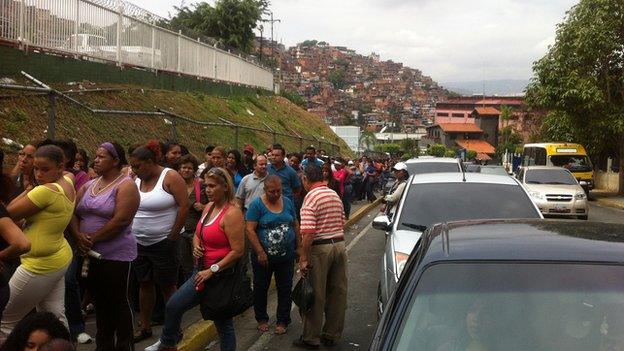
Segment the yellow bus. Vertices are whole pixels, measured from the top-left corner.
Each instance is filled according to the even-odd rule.
[[[582,145],[573,143],[560,143],[539,143],[525,144],[523,149],[522,162],[522,166],[530,166],[534,165],[543,166],[555,166],[567,168],[581,184],[587,193],[594,188],[594,175],[593,166],[589,158],[585,149]]]

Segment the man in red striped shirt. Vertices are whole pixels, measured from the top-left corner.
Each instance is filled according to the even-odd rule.
[[[322,342],[325,346],[333,346],[341,337],[344,325],[347,296],[347,259],[343,227],[345,222],[342,202],[339,196],[324,183],[322,169],[314,164],[309,164],[304,171],[303,184],[307,191],[301,210],[301,220],[300,224],[302,239],[299,267],[303,275],[309,277],[314,290],[315,298],[313,308],[303,316],[303,335],[293,342],[295,346],[308,349],[317,349]]]

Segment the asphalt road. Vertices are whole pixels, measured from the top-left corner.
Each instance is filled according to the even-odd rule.
[[[378,274],[378,268],[383,252],[385,240],[384,233],[371,228],[370,224],[377,211],[372,211],[357,223],[345,234],[349,260],[348,269],[348,305],[344,332],[342,341],[330,350],[366,350],[371,342],[373,332],[377,324],[376,309]],[[298,349],[292,346],[292,341],[299,337],[302,329],[301,319],[295,306],[291,312],[292,323],[289,327],[287,334],[279,336],[273,335],[275,309],[276,305],[276,295],[274,291],[269,296],[269,313],[272,317],[270,331],[264,334],[257,331],[253,311],[249,311],[235,319],[235,324],[237,336],[237,350],[283,350]],[[206,350],[218,350],[218,343],[213,343]]]

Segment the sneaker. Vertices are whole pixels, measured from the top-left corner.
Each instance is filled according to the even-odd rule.
[[[162,345],[160,340],[157,341],[157,342],[150,346],[149,346],[143,350],[146,351],[177,351],[177,347],[167,347]]]
[[[76,340],[78,344],[89,344],[93,342],[93,341],[92,337],[88,334],[84,332],[78,335]]]

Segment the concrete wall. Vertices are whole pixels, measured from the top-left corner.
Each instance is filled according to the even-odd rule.
[[[596,171],[595,174],[595,188],[603,190],[606,190],[610,192],[619,192],[619,174],[614,172],[610,172]]]
[[[46,83],[63,83],[86,80],[99,83],[129,84],[149,88],[161,89],[177,91],[195,91],[218,96],[245,95],[254,96],[258,94],[269,94],[273,93],[267,90],[207,79],[200,80],[195,77],[165,73],[156,74],[148,71],[135,69],[122,69],[114,65],[88,61],[33,52],[25,52],[12,48],[0,46],[0,77],[7,77],[21,80],[20,71],[24,71]]]

